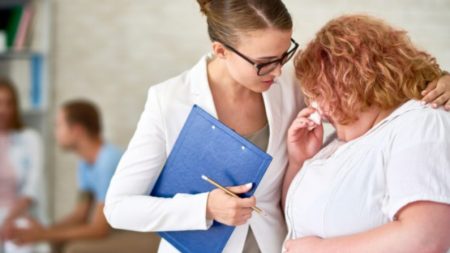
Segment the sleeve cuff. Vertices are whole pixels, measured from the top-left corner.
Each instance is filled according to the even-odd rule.
[[[192,226],[197,228],[201,230],[206,230],[210,228],[213,224],[213,220],[207,219],[207,204],[209,192],[204,193],[196,194],[195,195],[189,194],[178,194],[174,196],[174,199],[178,199],[180,202],[176,201],[179,203],[191,207],[187,209],[188,213],[186,213],[187,217],[191,217],[193,223]],[[180,201],[183,199],[184,201]]]
[[[391,220],[394,220],[397,214],[401,209],[410,204],[415,202],[422,201],[427,201],[446,204],[450,204],[450,196],[427,195],[417,195],[415,196],[407,197],[393,201],[392,202],[387,208],[386,211],[387,214]]]

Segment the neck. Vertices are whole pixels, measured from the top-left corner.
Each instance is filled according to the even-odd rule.
[[[214,58],[209,62],[207,67],[208,71],[208,79],[210,86],[218,91],[218,93],[226,97],[232,101],[240,101],[249,97],[257,94],[237,82],[232,78],[223,62],[218,59],[219,58]]]
[[[80,140],[76,147],[76,152],[82,159],[91,164],[95,163],[96,160],[101,148],[103,144],[103,142],[101,138],[93,138],[89,137],[85,137],[80,139]]]
[[[358,119],[354,122],[346,125],[336,124],[335,126],[338,138],[343,141],[350,141],[359,137],[365,134],[377,124],[388,116],[394,109],[388,110],[381,110],[377,108],[372,108],[368,110],[359,114]]]

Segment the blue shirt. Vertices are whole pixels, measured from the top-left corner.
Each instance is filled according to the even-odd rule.
[[[83,160],[80,160],[78,166],[78,177],[79,189],[84,192],[90,192],[94,197],[95,201],[100,202],[104,202],[109,185],[112,177],[115,171],[123,153],[123,151],[114,145],[105,143],[101,148],[97,157],[95,163],[91,164]]]

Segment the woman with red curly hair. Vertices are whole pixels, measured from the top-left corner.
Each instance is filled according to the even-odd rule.
[[[289,228],[288,239],[284,246],[287,252],[347,252],[446,252],[450,247],[450,152],[450,114],[441,109],[434,110],[418,101],[427,83],[442,74],[434,58],[413,46],[405,32],[394,28],[373,17],[353,15],[340,17],[331,21],[322,28],[306,49],[298,54],[295,61],[296,74],[302,85],[302,89],[308,101],[315,101],[315,109],[311,106],[300,112],[288,131],[289,166],[285,174],[283,194],[286,220]],[[329,121],[337,131],[322,146],[323,130],[320,120]]]

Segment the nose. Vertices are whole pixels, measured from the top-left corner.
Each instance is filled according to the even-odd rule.
[[[273,69],[270,73],[272,76],[277,77],[281,75],[282,71],[282,66],[281,64],[277,64],[276,68]]]

